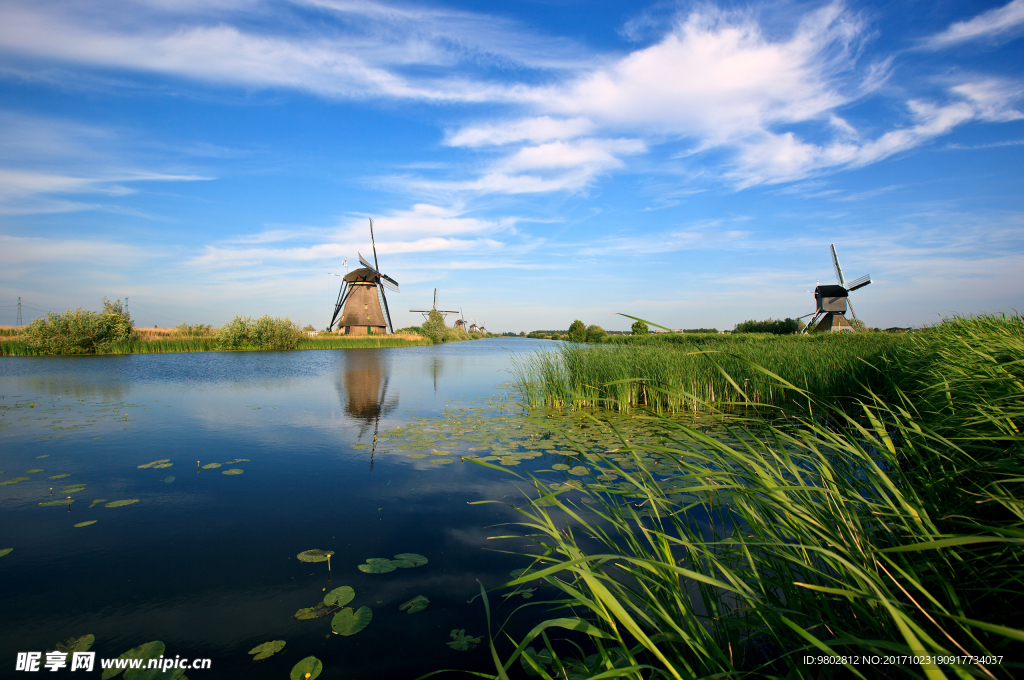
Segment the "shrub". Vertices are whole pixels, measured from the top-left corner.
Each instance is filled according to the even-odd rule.
[[[444,342],[454,342],[468,340],[472,339],[472,337],[466,330],[448,327],[445,327],[443,339]]]
[[[551,337],[552,340],[560,340],[562,339],[562,335],[558,333],[554,333]]]
[[[582,342],[585,340],[586,332],[586,327],[584,323],[577,319],[570,325],[568,332],[569,340],[573,342]]]
[[[783,320],[769,319],[761,321],[748,320],[737,324],[734,328],[734,333],[768,333],[781,335],[794,334],[799,332],[803,329],[804,324],[798,320],[790,318]]]
[[[87,354],[101,352],[113,343],[133,339],[134,335],[133,323],[119,299],[113,303],[103,297],[103,311],[98,313],[80,308],[62,313],[48,312],[44,318],[35,320],[25,328],[24,337],[27,346],[40,354]]]
[[[608,333],[601,327],[595,324],[592,324],[586,328],[585,338],[587,342],[594,343],[599,343],[603,341],[608,337]]]
[[[183,322],[176,327],[176,333],[178,336],[191,338],[204,337],[209,337],[213,332],[212,327],[208,324],[190,324]]]
[[[416,335],[425,335],[425,334],[421,326],[412,326],[399,329],[394,332],[395,334]]]
[[[426,337],[430,338],[433,343],[438,344],[444,341],[446,327],[443,316],[434,309],[429,314],[428,320],[422,324],[423,333]]]
[[[644,335],[649,333],[649,329],[648,324],[641,320],[637,320],[632,324],[631,328],[633,335]]]
[[[297,325],[287,318],[274,318],[266,315],[255,321],[250,317],[236,316],[233,320],[220,328],[217,333],[217,339],[225,349],[245,349],[278,350],[295,349],[302,337]]]

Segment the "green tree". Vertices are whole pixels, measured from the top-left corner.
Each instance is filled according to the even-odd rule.
[[[592,324],[586,328],[585,338],[588,343],[599,343],[606,339],[608,335],[606,330],[596,324]]]
[[[424,335],[431,339],[434,344],[439,344],[445,341],[445,337],[446,325],[444,321],[444,317],[436,310],[432,310],[429,314],[428,319],[422,325]]]
[[[633,335],[644,335],[649,333],[649,327],[644,321],[638,320],[632,324],[631,328]]]
[[[568,336],[570,341],[575,342],[584,342],[586,335],[586,325],[579,319],[573,321],[568,330]]]

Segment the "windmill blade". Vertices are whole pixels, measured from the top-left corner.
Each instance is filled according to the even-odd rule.
[[[392,334],[394,333],[393,325],[391,319],[386,299],[386,296],[382,287],[378,287],[378,291],[381,296],[382,300],[384,304],[384,309],[387,317],[388,325],[389,329]]]
[[[845,288],[846,286],[834,244],[831,244],[830,247],[832,258],[837,279],[839,284]]]
[[[367,262],[365,258],[361,254],[357,253],[358,254],[358,258],[360,262],[364,267],[372,269],[376,272],[376,267]]]
[[[374,256],[375,262],[374,270],[379,273],[379,268],[377,255],[375,247],[375,243],[373,233],[373,223],[372,219],[369,219],[371,236],[371,242],[373,249]]]
[[[434,291],[433,305],[433,309],[437,309],[437,288],[435,288]]]
[[[397,281],[388,276],[384,274],[380,274],[382,284],[389,289],[397,293],[400,293],[399,285]]]
[[[797,317],[797,320],[810,316],[816,313],[816,311],[812,311],[811,313],[806,314],[799,317]]]
[[[850,283],[847,289],[849,293],[873,282],[870,275],[865,275]]]
[[[859,320],[855,313],[852,303],[848,298],[847,300],[847,305],[852,316],[854,320]]]

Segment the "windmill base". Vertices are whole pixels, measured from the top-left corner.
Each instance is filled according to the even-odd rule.
[[[816,324],[813,330],[816,332],[823,332],[828,331],[833,332],[848,331],[852,332],[855,330],[848,320],[842,314],[834,313],[828,313],[823,317],[821,321]]]
[[[383,326],[341,326],[338,330],[346,335],[382,335],[387,334],[387,329]]]

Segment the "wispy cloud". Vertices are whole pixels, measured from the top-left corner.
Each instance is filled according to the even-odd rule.
[[[922,44],[923,48],[935,50],[948,48],[970,41],[1001,38],[1018,35],[1024,28],[1024,0],[1012,0],[1004,6],[986,11],[968,20],[953,23],[946,30],[927,39]]]

